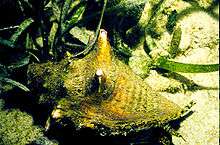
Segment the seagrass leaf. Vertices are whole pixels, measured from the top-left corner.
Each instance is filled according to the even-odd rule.
[[[190,64],[178,62],[172,61],[165,58],[161,57],[158,62],[158,67],[162,67],[161,68],[175,72],[192,73],[207,73],[217,71],[219,70],[219,64]]]
[[[26,86],[14,80],[8,78],[0,77],[0,81],[2,81],[10,84],[14,86],[16,86],[23,90],[27,92],[30,91]]]
[[[23,32],[31,25],[29,24],[31,24],[35,21],[31,18],[27,18],[29,19],[25,19],[19,26],[15,33],[10,37],[10,41],[14,44],[16,43],[19,37],[22,33]]]

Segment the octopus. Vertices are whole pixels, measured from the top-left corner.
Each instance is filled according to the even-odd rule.
[[[173,102],[156,92],[138,76],[125,64],[122,62],[114,55],[108,40],[107,32],[101,28],[97,43],[97,50],[94,50],[84,57],[71,60],[65,59],[59,62],[49,62],[41,64],[31,64],[28,69],[29,85],[39,98],[39,103],[49,104],[53,107],[50,118],[56,122],[61,123],[63,119],[68,118],[69,122],[77,129],[86,128],[97,130],[104,127],[110,135],[125,134],[134,131],[138,131],[156,126],[160,126],[169,122],[177,119],[181,116],[183,109]]]

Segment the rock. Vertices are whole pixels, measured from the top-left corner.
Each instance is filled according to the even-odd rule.
[[[31,116],[26,113],[22,112],[18,110],[9,110],[11,111],[5,110],[7,111],[0,110],[0,144],[9,145],[25,145],[29,143],[42,136],[43,136],[42,128],[33,125],[33,120]]]

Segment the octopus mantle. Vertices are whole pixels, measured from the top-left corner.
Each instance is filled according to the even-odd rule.
[[[128,132],[132,130],[140,130],[163,124],[180,117],[182,109],[176,104],[167,99],[151,89],[140,77],[133,73],[131,69],[125,64],[112,55],[111,49],[108,41],[107,40],[107,33],[105,30],[101,30],[98,40],[98,50],[92,52],[83,58],[71,60],[65,59],[57,63],[50,62],[41,64],[33,64],[29,66],[28,77],[29,75],[29,84],[31,87],[39,97],[39,102],[44,103],[51,104],[56,106],[51,115],[51,117],[58,122],[65,118],[69,118],[76,128],[85,127],[96,129],[100,125],[110,129],[112,134],[117,134],[123,132]]]

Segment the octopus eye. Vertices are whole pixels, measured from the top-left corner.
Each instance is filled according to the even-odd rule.
[[[100,29],[100,37],[104,40],[108,39],[107,38],[107,31],[103,30],[105,29]]]
[[[102,69],[98,69],[96,72],[96,76],[98,77],[102,77],[104,75]]]
[[[103,35],[107,35],[107,31],[103,30],[105,29],[100,29],[100,33]]]
[[[95,78],[97,82],[97,91],[98,93],[102,93],[103,92],[103,88],[105,84],[105,76],[102,70],[103,69],[97,69],[95,76]]]
[[[102,69],[97,69],[97,70],[94,75],[94,76],[91,81],[90,85],[90,89],[89,90],[90,94],[96,93],[96,95],[100,96],[100,95],[102,96],[105,91],[106,87],[106,77]]]

